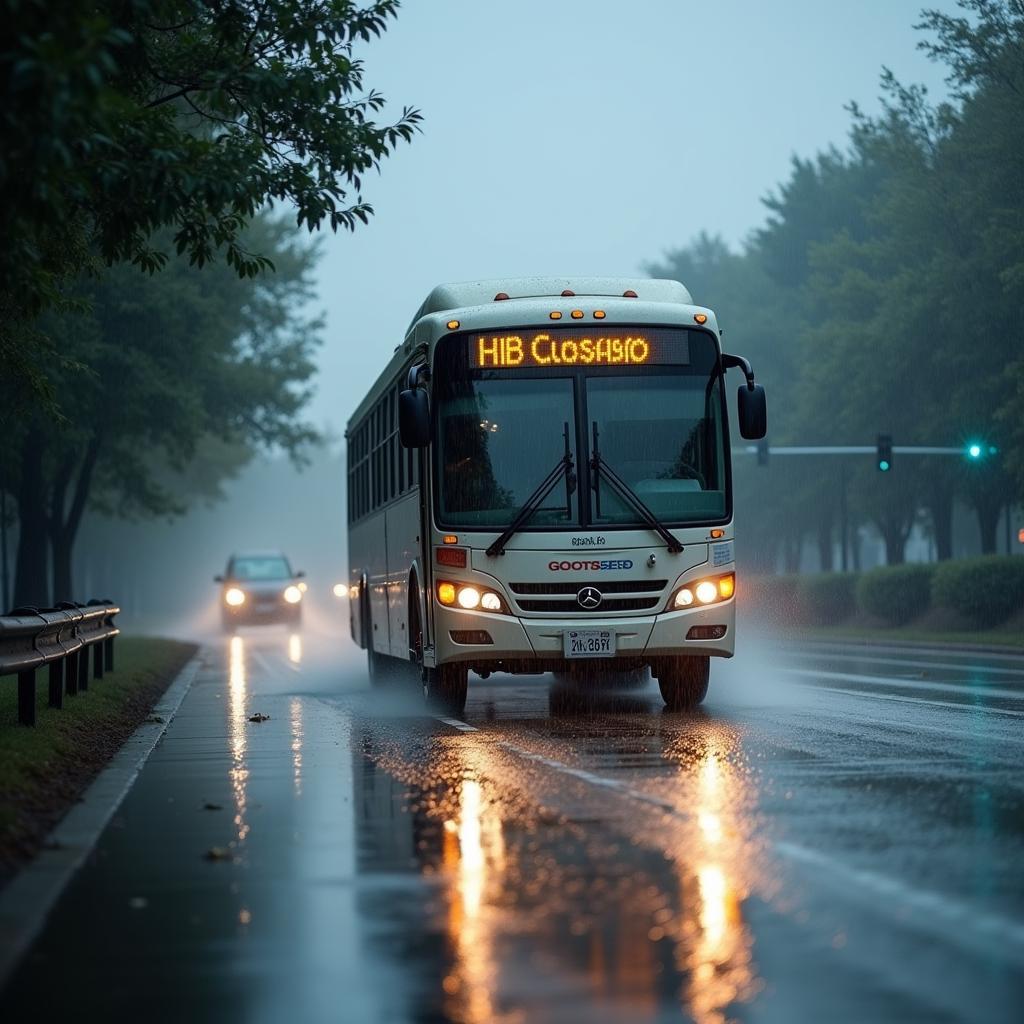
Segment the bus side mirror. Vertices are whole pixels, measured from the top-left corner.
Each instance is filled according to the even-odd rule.
[[[425,447],[429,443],[430,431],[429,406],[427,392],[420,388],[401,390],[399,397],[399,433],[402,446],[408,449],[417,449]]]
[[[765,437],[767,428],[766,398],[763,386],[755,384],[751,387],[744,385],[740,386],[737,393],[738,409],[738,417],[741,436],[748,440],[759,440]]]

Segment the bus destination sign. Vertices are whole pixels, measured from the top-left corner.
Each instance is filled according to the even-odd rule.
[[[628,329],[616,331],[577,329],[562,330],[508,331],[474,334],[469,337],[471,367],[479,369],[502,368],[548,368],[560,366],[628,366],[667,363],[688,364],[688,347],[685,333],[679,332],[666,344],[663,332]],[[652,337],[653,333],[662,334],[662,338]]]

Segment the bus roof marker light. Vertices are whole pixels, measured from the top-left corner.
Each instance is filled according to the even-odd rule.
[[[511,297],[507,293],[503,292],[498,292],[494,297],[494,301],[500,301],[507,300]]]
[[[458,544],[458,535],[444,535],[443,539],[443,543],[447,545],[450,544]]]
[[[694,318],[695,322],[701,325],[705,324],[708,318],[706,314],[702,313],[695,313]]]
[[[558,320],[562,318],[562,313],[559,311],[553,311],[549,313],[549,318],[553,320]]]
[[[451,320],[447,322],[447,328],[450,330],[454,330],[458,329],[460,325],[460,321],[456,320]]]
[[[623,297],[630,298],[638,298],[637,294],[633,289],[629,289],[623,292]]]
[[[575,297],[575,292],[569,289],[566,289],[561,292],[561,297]]]
[[[595,319],[605,319],[606,315],[605,311],[601,310],[596,310],[592,313]]]
[[[583,310],[576,309],[571,311],[571,317],[574,319],[580,319],[584,317],[584,313]]]
[[[710,535],[712,539],[719,539],[724,537],[725,533],[724,529],[719,528],[715,528],[710,531]]]

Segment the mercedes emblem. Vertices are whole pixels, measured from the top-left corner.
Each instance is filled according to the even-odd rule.
[[[583,588],[578,592],[577,597],[578,604],[584,609],[588,610],[592,610],[598,607],[601,603],[603,598],[601,593],[596,587],[588,586]]]

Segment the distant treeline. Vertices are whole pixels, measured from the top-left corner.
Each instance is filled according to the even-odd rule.
[[[951,558],[954,501],[962,502],[977,515],[981,552],[995,552],[1000,514],[1024,500],[1024,7],[1013,0],[963,0],[965,19],[931,11],[922,14],[920,47],[947,70],[951,99],[933,106],[922,88],[904,85],[884,71],[882,113],[871,118],[852,105],[848,147],[794,161],[790,177],[765,201],[770,215],[738,253],[706,234],[647,268],[651,274],[683,280],[699,302],[715,308],[730,346],[750,357],[769,394],[769,440],[774,445],[873,445],[879,433],[892,435],[894,445],[983,446],[982,458],[895,456],[891,472],[880,473],[872,457],[778,457],[764,470],[739,464],[737,504],[743,516],[744,547],[766,567],[797,567],[805,540],[816,538],[823,568],[832,568],[834,544],[848,544],[857,526],[870,524],[882,535],[888,564],[902,563],[908,536],[916,522],[931,530],[938,559]]]

